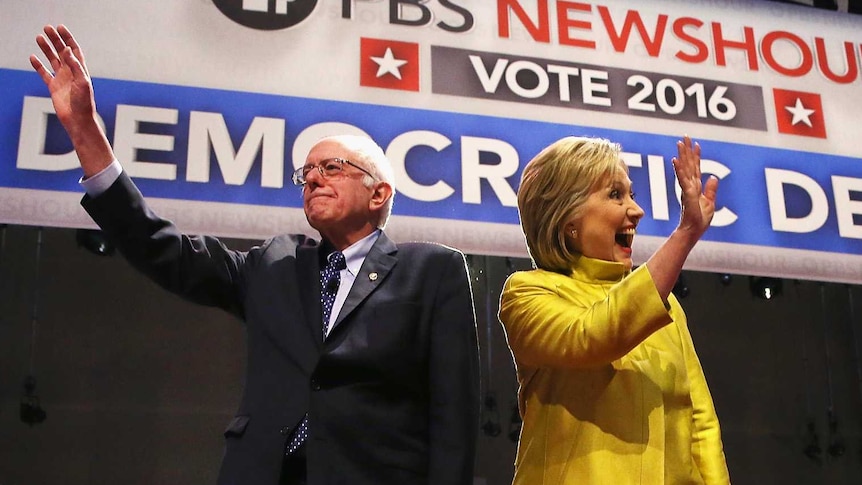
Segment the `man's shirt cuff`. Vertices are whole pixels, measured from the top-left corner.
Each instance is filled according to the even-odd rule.
[[[90,197],[96,197],[106,191],[119,177],[122,172],[122,167],[117,160],[113,160],[111,164],[95,175],[86,179],[82,178],[78,181]]]

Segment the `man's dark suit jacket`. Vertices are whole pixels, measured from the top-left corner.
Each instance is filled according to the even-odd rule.
[[[230,251],[215,238],[183,236],[172,223],[154,215],[131,180],[124,174],[104,193],[94,198],[85,195],[82,205],[131,263],[163,287],[197,303],[224,308],[245,321],[248,347],[247,372],[241,406],[225,432],[226,446],[218,483],[225,485],[278,484],[286,440],[307,411],[309,416],[309,438],[306,444],[309,484],[471,485],[479,412],[478,346],[470,285],[462,253],[430,243],[395,244],[382,233],[366,258],[329,336],[323,341],[319,275],[319,244],[302,236],[278,236],[247,252]]]

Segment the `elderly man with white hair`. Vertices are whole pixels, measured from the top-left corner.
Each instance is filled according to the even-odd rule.
[[[225,432],[226,446],[218,481],[222,485],[276,484],[469,485],[472,481],[479,408],[478,351],[474,307],[463,253],[432,243],[396,244],[382,232],[391,211],[394,189],[391,166],[379,146],[365,137],[337,136],[322,139],[312,147],[303,165],[293,173],[293,182],[302,188],[304,210],[309,224],[321,234],[320,242],[298,235],[279,235],[248,251],[230,250],[215,237],[185,235],[153,212],[117,160],[96,117],[93,88],[80,46],[66,27],[47,26],[36,41],[50,65],[50,71],[34,54],[30,62],[49,88],[57,115],[69,135],[83,168],[85,195],[82,205],[134,266],[170,291],[199,304],[221,307],[244,321],[247,334],[248,357],[242,402]]]

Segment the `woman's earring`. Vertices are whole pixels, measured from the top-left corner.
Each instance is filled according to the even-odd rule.
[[[571,231],[571,235],[573,239],[576,239],[577,237],[577,230],[573,229]]]

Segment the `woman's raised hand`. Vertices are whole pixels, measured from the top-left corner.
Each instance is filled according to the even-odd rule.
[[[679,229],[683,230],[694,236],[695,240],[699,239],[709,226],[715,213],[715,203],[718,185],[718,179],[712,175],[703,185],[700,163],[701,146],[697,143],[693,143],[690,137],[686,135],[683,139],[677,142],[678,156],[672,159],[673,166],[682,191],[681,201],[682,207]]]

